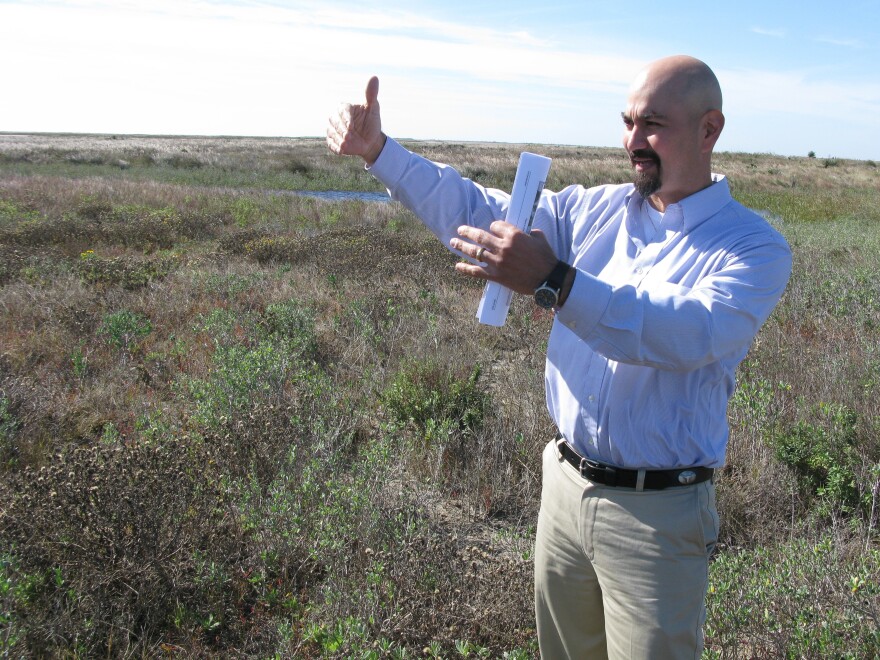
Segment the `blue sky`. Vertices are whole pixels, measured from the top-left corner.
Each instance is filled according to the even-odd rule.
[[[621,116],[630,80],[645,63],[668,54],[688,53],[708,62],[721,80],[727,124],[717,150],[880,160],[880,0],[843,0],[836,2],[754,2],[702,3],[668,0],[663,3],[560,2],[368,1],[130,0],[0,0],[0,53],[3,99],[0,103],[0,131],[292,136],[323,136],[327,116],[343,101],[360,101],[369,75],[379,75],[384,129],[395,137],[608,146],[620,145]]]

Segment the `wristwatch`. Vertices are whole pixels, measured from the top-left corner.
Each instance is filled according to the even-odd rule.
[[[571,267],[563,261],[558,260],[555,266],[544,282],[534,291],[534,300],[537,305],[545,309],[551,309],[555,307],[559,300],[559,295],[567,274]]]

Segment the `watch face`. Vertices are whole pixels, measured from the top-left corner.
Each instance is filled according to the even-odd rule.
[[[558,298],[557,292],[553,289],[544,285],[535,290],[534,298],[537,305],[546,309],[551,309],[556,305]]]

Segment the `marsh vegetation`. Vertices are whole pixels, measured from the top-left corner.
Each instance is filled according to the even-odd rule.
[[[292,139],[0,135],[0,654],[18,657],[535,657],[531,555],[540,489],[540,452],[553,431],[544,407],[543,360],[550,319],[527,300],[516,299],[504,329],[481,327],[473,318],[482,287],[453,273],[454,258],[399,205],[278,194],[290,190],[381,190],[357,161],[330,157],[320,140]],[[791,285],[743,363],[729,415],[732,432],[728,464],[717,478],[722,540],[711,567],[705,658],[875,657],[880,644],[880,173],[873,162],[720,153],[714,168],[729,175],[737,199],[766,213],[791,242],[795,259]],[[549,187],[627,181],[630,169],[619,150],[553,146],[422,142],[407,145],[490,186],[510,189],[520,150],[538,151],[554,158]]]

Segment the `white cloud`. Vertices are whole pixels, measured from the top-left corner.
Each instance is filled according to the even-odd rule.
[[[786,38],[786,30],[777,28],[775,29],[766,28],[758,26],[754,26],[750,28],[751,33],[752,32],[759,35],[777,38]]]
[[[24,65],[11,72],[6,82],[29,93],[17,96],[36,107],[0,110],[1,125],[14,129],[121,131],[128,124],[133,131],[222,132],[276,133],[284,127],[311,125],[319,113],[326,116],[328,101],[361,89],[369,73],[387,72],[395,75],[458,77],[454,86],[479,96],[478,81],[519,85],[524,92],[531,85],[620,93],[642,62],[562,49],[520,32],[514,33],[433,20],[406,12],[380,13],[369,9],[345,12],[322,6],[312,11],[308,5],[281,7],[261,4],[221,5],[205,2],[106,2],[82,0],[63,4],[0,4],[4,48]],[[436,90],[447,94],[454,85]]]
[[[857,39],[843,39],[827,37],[822,36],[815,39],[815,41],[835,46],[856,49],[862,49],[865,47],[864,43]]]

